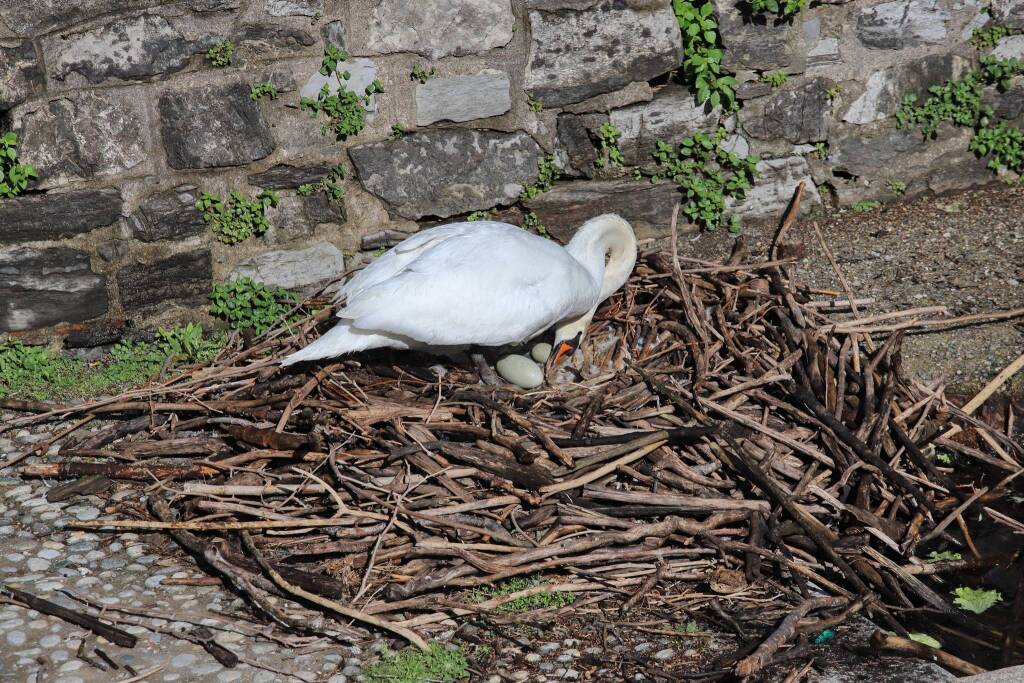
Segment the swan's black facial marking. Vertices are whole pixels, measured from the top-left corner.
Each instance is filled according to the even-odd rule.
[[[563,340],[553,347],[546,364],[547,371],[554,370],[563,358],[571,356],[579,347],[582,339],[582,330],[571,340]]]

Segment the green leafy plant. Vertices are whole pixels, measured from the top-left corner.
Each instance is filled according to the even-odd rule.
[[[778,15],[783,18],[789,18],[801,12],[806,8],[807,0],[773,0],[750,0],[750,7],[752,12],[761,14],[770,13]]]
[[[687,634],[701,633],[701,629],[697,622],[689,619],[685,624],[675,624],[671,626],[671,629],[680,633]]]
[[[316,118],[322,113],[326,118],[328,123],[321,123],[321,132],[325,135],[330,129],[340,141],[359,133],[365,128],[367,109],[374,94],[383,93],[384,89],[379,80],[375,80],[365,88],[362,96],[348,89],[346,85],[351,76],[350,72],[337,70],[338,65],[348,59],[348,54],[332,45],[326,45],[320,71],[321,75],[334,75],[338,85],[337,92],[332,95],[328,82],[322,86],[315,99],[305,97],[300,99],[300,108]]]
[[[161,353],[175,361],[184,361],[190,363],[205,363],[212,359],[223,346],[224,341],[222,337],[205,338],[203,329],[199,324],[191,322],[185,325],[167,329],[163,328],[158,328],[156,344]]]
[[[570,592],[557,592],[542,590],[533,594],[519,597],[504,603],[496,609],[501,612],[522,612],[536,609],[555,608],[571,604],[575,601],[575,595]],[[474,590],[469,597],[475,602],[482,602],[544,585],[546,581],[539,577],[518,577],[507,580],[495,587],[484,587]]]
[[[226,321],[231,328],[239,330],[251,329],[260,334],[269,329],[288,314],[299,300],[298,295],[281,287],[269,286],[246,277],[242,277],[214,286],[209,296],[211,301],[209,312],[214,316]],[[298,318],[294,315],[288,322]]]
[[[74,371],[74,362],[69,359],[52,359],[46,348],[41,346],[27,346],[18,340],[13,339],[0,343],[0,397],[15,396],[40,400],[47,397],[45,390],[47,385],[60,381],[62,377]]]
[[[938,452],[934,455],[937,461],[943,464],[950,465],[952,464],[952,455],[947,452]]]
[[[210,225],[220,241],[226,244],[238,243],[253,235],[262,235],[270,228],[266,215],[267,209],[278,206],[279,197],[273,191],[263,191],[252,201],[237,191],[231,191],[229,198],[225,203],[219,196],[204,192],[196,203],[196,208],[202,212],[204,220]]]
[[[540,100],[535,100],[533,97],[528,95],[527,102],[530,110],[536,113],[543,111],[543,104]]]
[[[973,47],[978,50],[990,49],[995,47],[1001,39],[1011,35],[1015,32],[1005,25],[999,24],[994,24],[990,26],[975,28],[972,33],[970,42]]]
[[[761,75],[761,81],[766,83],[773,87],[779,87],[787,82],[787,76],[785,72],[780,70],[776,70],[774,71],[766,72]]]
[[[345,177],[344,167],[340,164],[331,168],[327,175],[319,181],[315,183],[305,183],[300,185],[297,189],[297,194],[301,196],[310,196],[318,192],[323,193],[331,202],[340,203],[344,199],[345,193],[341,182]]]
[[[221,68],[231,66],[234,53],[234,45],[228,38],[218,42],[207,51],[206,56],[213,66]]]
[[[141,385],[153,379],[165,365],[169,367],[180,362],[192,363],[209,361],[225,342],[222,335],[205,337],[199,324],[191,323],[183,327],[159,328],[155,341],[123,341],[114,345],[109,356],[92,364],[50,353],[44,346],[26,346],[16,339],[0,343],[0,397],[12,396],[34,400],[63,399],[111,394]]]
[[[842,91],[841,85],[835,84],[825,90],[825,95],[829,102],[833,102],[839,95]]]
[[[546,155],[538,162],[538,174],[536,180],[525,188],[520,194],[520,200],[526,200],[531,199],[551,189],[552,185],[561,175],[561,169],[555,162],[553,155]]]
[[[433,76],[435,75],[435,70],[432,66],[429,71],[425,71],[419,64],[415,64],[410,74],[410,79],[414,81],[418,81],[419,83],[424,84]]]
[[[819,160],[823,160],[827,158],[828,154],[828,142],[819,142],[815,143],[815,147],[812,155]]]
[[[1024,73],[1024,62],[1015,58],[1000,58],[990,55],[983,55],[979,57],[980,67],[980,79],[983,83],[996,85],[999,90],[1004,92],[1010,88],[1014,76]]]
[[[387,139],[393,141],[398,140],[404,136],[406,132],[403,125],[395,123],[391,127],[391,132]]]
[[[618,140],[622,133],[611,122],[606,122],[602,124],[597,132],[597,136],[600,147],[601,156],[595,160],[595,165],[599,167],[609,166],[612,167],[620,167],[624,165],[624,158],[618,146]]]
[[[851,210],[858,213],[870,211],[881,207],[881,202],[876,200],[861,200],[850,205]]]
[[[17,135],[13,132],[8,132],[0,136],[0,197],[13,198],[26,189],[30,179],[39,177],[37,171],[32,165],[19,163],[17,148]]]
[[[497,211],[494,209],[475,211],[469,214],[466,220],[472,222],[483,220],[491,220],[497,215]]]
[[[994,171],[1005,169],[1019,172],[1024,171],[1024,131],[1003,121],[992,125],[987,115],[981,118],[975,133],[970,142],[968,147],[981,157],[990,157],[986,167]]]
[[[536,213],[531,211],[524,214],[522,227],[541,236],[548,237],[549,235],[547,229],[540,220]]]
[[[714,3],[710,0],[673,0],[673,7],[678,24],[682,32],[684,51],[683,73],[687,83],[693,87],[699,104],[710,102],[712,106],[722,105],[728,110],[736,109],[735,89],[737,82],[734,77],[723,73],[721,69],[722,50],[719,46],[719,28],[714,16]]]
[[[720,128],[713,136],[699,132],[684,140],[677,146],[658,140],[654,154],[660,168],[652,179],[667,179],[676,183],[683,192],[682,212],[691,221],[706,230],[713,230],[722,225],[727,225],[734,231],[740,228],[738,218],[734,216],[726,220],[726,198],[742,200],[757,174],[756,166],[759,158],[752,155],[742,157],[723,148],[722,143],[727,133],[724,128]]]
[[[907,188],[906,183],[900,180],[896,179],[891,179],[887,181],[887,186],[890,190],[899,195],[905,194]]]
[[[934,638],[926,634],[917,632],[909,633],[909,639],[936,649],[941,649],[941,643]]]
[[[467,678],[469,674],[469,669],[465,654],[459,649],[447,649],[436,643],[431,643],[428,650],[424,651],[409,648],[397,653],[385,651],[379,661],[363,670],[362,675],[367,683],[451,683]]]
[[[958,552],[948,551],[933,551],[928,554],[927,559],[932,562],[947,561],[953,561],[962,560],[962,554]]]
[[[272,83],[268,81],[260,83],[251,86],[250,99],[254,101],[258,101],[264,97],[269,97],[272,101],[278,97],[278,92]]]
[[[1004,91],[1009,88],[1013,77],[1024,72],[1024,63],[1016,59],[1001,59],[988,55],[984,55],[979,58],[980,67],[965,74],[962,78],[930,87],[929,96],[923,104],[918,105],[916,96],[910,95],[905,97],[896,117],[900,127],[920,125],[926,138],[935,138],[939,124],[947,121],[960,126],[975,126],[982,114],[981,101],[982,88],[986,85],[994,85]]]
[[[1002,601],[1002,597],[999,591],[995,590],[976,589],[964,586],[955,589],[953,593],[955,597],[953,601],[955,605],[964,610],[979,614],[984,612],[996,604]]]

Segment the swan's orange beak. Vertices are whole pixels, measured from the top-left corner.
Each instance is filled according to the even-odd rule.
[[[554,346],[545,364],[544,370],[545,376],[549,376],[557,367],[563,358],[570,356],[578,349],[582,338],[582,331],[570,340],[563,340]]]

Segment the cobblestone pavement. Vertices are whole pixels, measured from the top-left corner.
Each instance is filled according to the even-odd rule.
[[[159,548],[138,534],[96,534],[62,528],[62,519],[92,520],[102,516],[109,501],[92,495],[53,505],[44,498],[48,484],[0,477],[0,581],[75,610],[83,606],[68,594],[83,596],[103,605],[170,617],[166,621],[148,622],[164,629],[190,631],[201,623],[213,632],[217,641],[249,662],[227,670],[197,644],[138,626],[121,626],[140,640],[134,649],[117,647],[74,625],[7,602],[0,603],[0,681],[23,681],[27,683],[105,683],[131,677],[130,669],[140,674],[160,666],[146,681],[268,682],[282,680],[327,681],[342,683],[357,674],[370,648],[335,646],[305,654],[236,630],[236,621],[227,616],[243,608],[241,601],[219,586],[167,585],[163,581],[200,577],[200,572],[170,556],[167,548]],[[120,668],[116,671],[95,652],[99,648]],[[126,489],[112,495],[113,501],[139,493]],[[0,459],[8,456],[0,439]]]

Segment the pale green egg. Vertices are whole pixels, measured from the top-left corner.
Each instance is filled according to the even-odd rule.
[[[544,379],[541,367],[525,356],[512,354],[498,360],[495,367],[497,371],[506,381],[526,389],[534,388],[541,385]]]
[[[544,342],[542,342],[533,346],[531,350],[531,356],[537,363],[545,363],[550,355],[552,349],[552,345]]]

